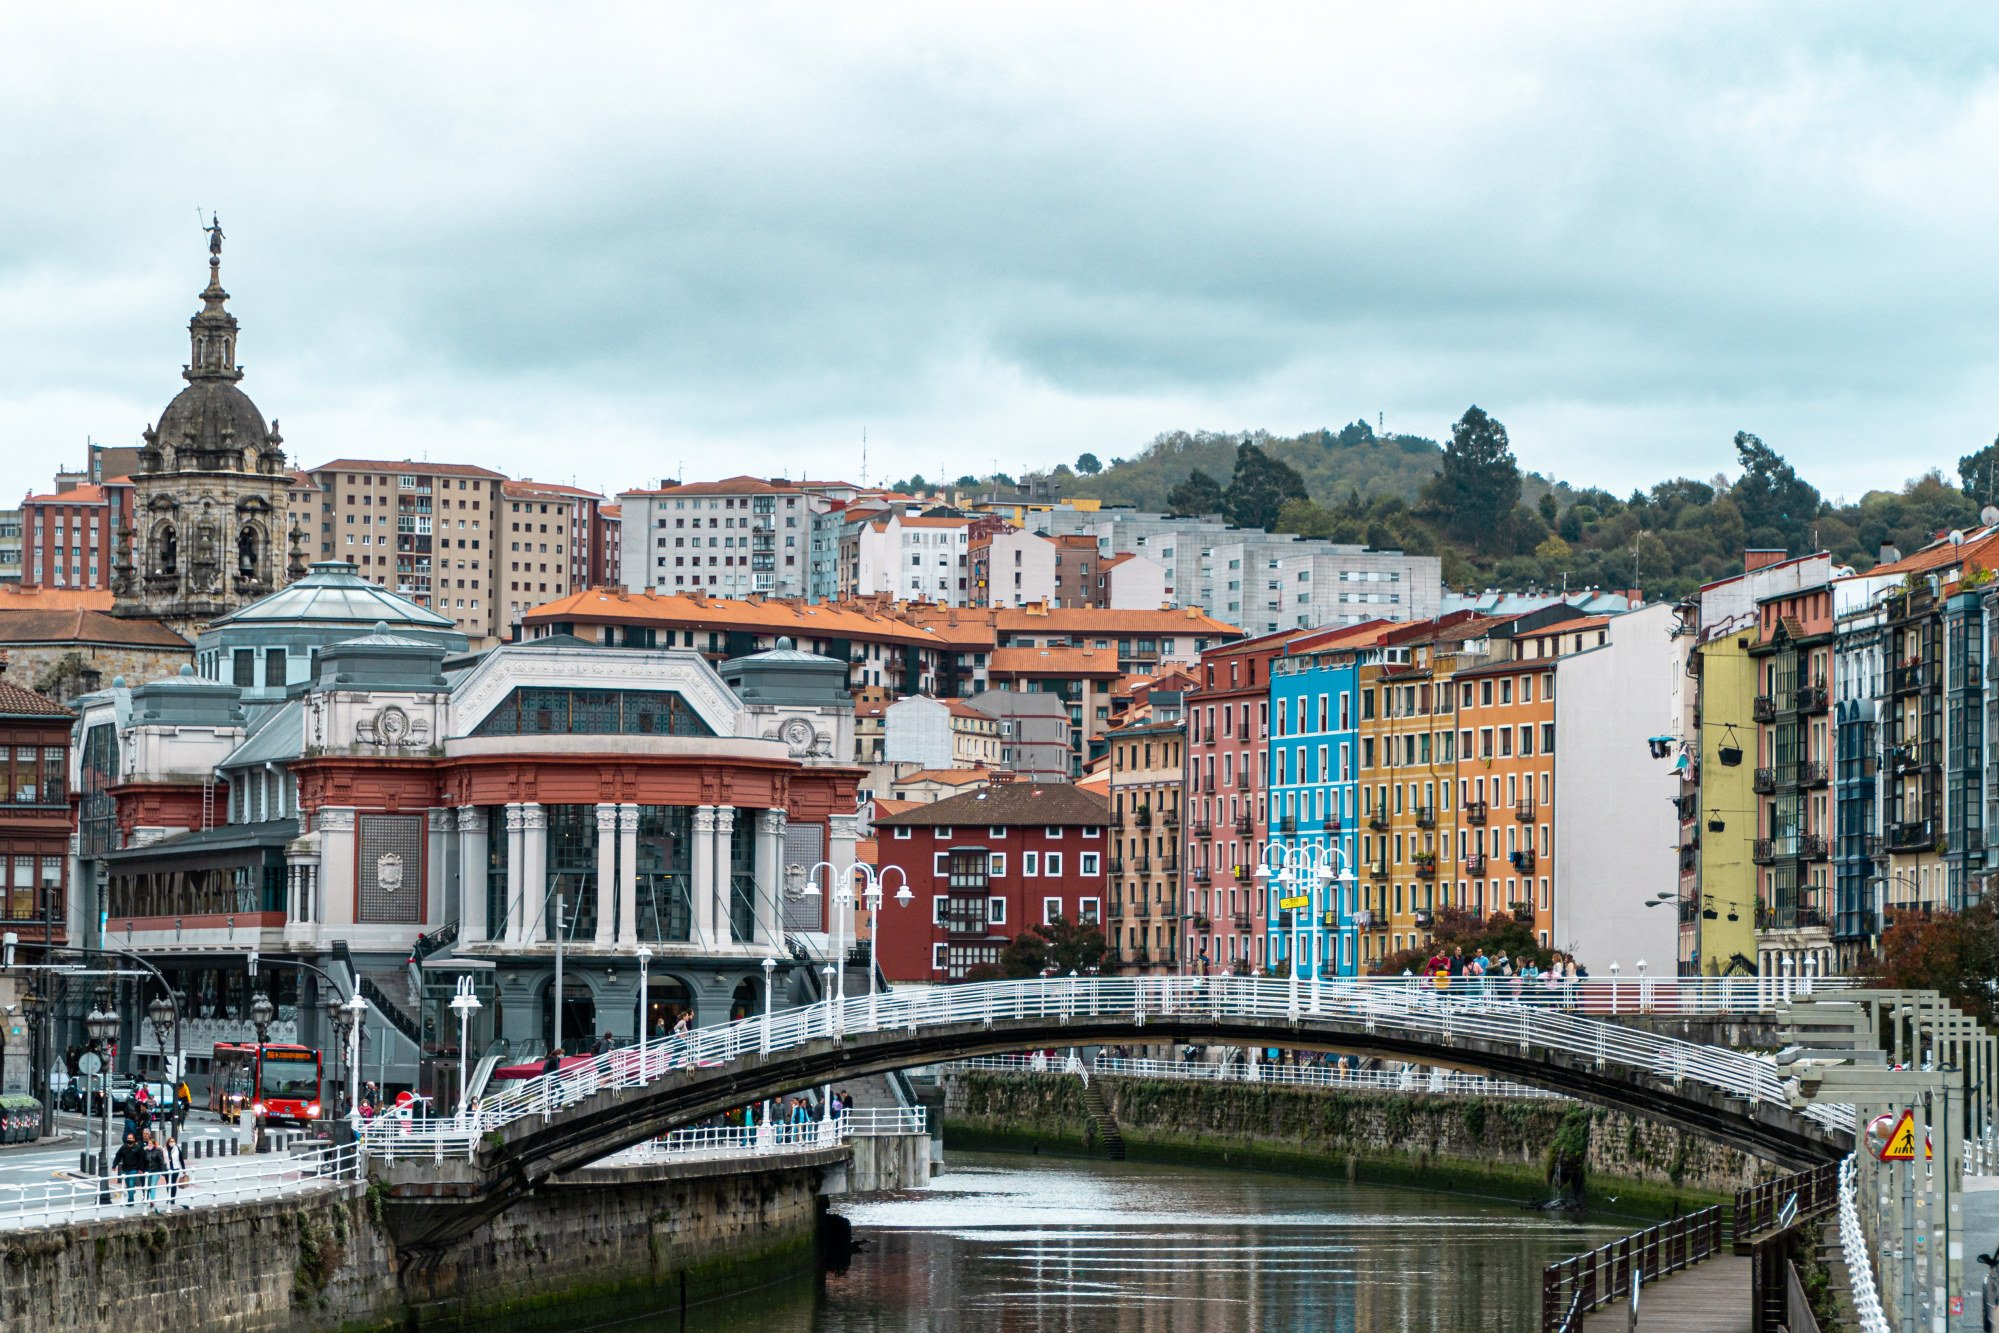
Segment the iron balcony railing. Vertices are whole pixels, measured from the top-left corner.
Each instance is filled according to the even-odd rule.
[[[1777,787],[1776,771],[1774,767],[1756,767],[1752,777],[1752,790],[1758,794],[1772,794]]]
[[[1466,856],[1462,862],[1466,874],[1473,877],[1482,876],[1486,873],[1486,855],[1482,852],[1473,852]]]
[[[1191,868],[1189,872],[1191,881],[1198,885],[1208,885],[1211,881],[1211,868],[1205,865],[1198,865]]]
[[[1246,835],[1252,832],[1253,822],[1251,815],[1245,812],[1234,821],[1234,829],[1240,835]]]
[[[1434,829],[1437,823],[1435,806],[1417,806],[1414,812],[1415,825],[1420,829]]]
[[[1465,803],[1462,811],[1465,822],[1470,825],[1483,826],[1488,823],[1488,804],[1484,799]]]
[[[1382,832],[1387,830],[1389,823],[1387,813],[1380,811],[1369,813],[1367,820],[1368,827],[1373,831]]]
[[[1823,682],[1815,682],[1810,684],[1800,686],[1796,692],[1796,701],[1797,711],[1804,713],[1816,713],[1825,711],[1829,704],[1829,691]]]
[[[1766,723],[1773,721],[1778,711],[1775,698],[1769,694],[1760,694],[1753,697],[1751,714],[1753,722]]]
[[[1234,914],[1233,919],[1234,928],[1238,931],[1247,932],[1252,930],[1254,922],[1251,914],[1245,912]]]
[[[1428,879],[1434,879],[1437,875],[1437,864],[1435,859],[1418,859],[1414,864],[1415,873],[1421,878]]]
[[[1515,807],[1515,817],[1517,822],[1530,823],[1534,821],[1537,815],[1538,806],[1534,801],[1526,800],[1517,803]]]
[[[1205,819],[1199,819],[1189,824],[1189,832],[1194,839],[1204,841],[1212,838],[1213,832],[1211,823]]]

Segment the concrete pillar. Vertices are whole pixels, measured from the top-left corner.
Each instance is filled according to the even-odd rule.
[[[637,871],[637,838],[639,811],[636,803],[623,803],[618,809],[618,939],[622,944],[635,945],[638,941],[638,920],[636,887]]]
[[[829,832],[826,859],[838,868],[850,865],[856,860],[856,846],[859,836],[860,817],[855,813],[829,816]],[[829,915],[821,924],[822,929],[828,928],[832,906],[829,893],[823,907]]]
[[[716,822],[716,807],[703,805],[696,807],[692,818],[691,879],[690,893],[692,942],[702,947],[710,947],[716,942],[714,904],[716,896],[715,885],[714,831]]]
[[[427,929],[434,929],[459,916],[448,866],[447,840],[455,830],[455,820],[451,809],[435,806],[427,812],[427,867],[424,886],[424,901],[420,916]]]
[[[497,938],[516,943],[521,937],[520,921],[524,864],[524,824],[521,803],[508,803],[505,809],[505,824],[508,843],[506,896],[502,907],[503,919],[496,927]]]
[[[522,885],[520,942],[527,944],[539,942],[546,938],[546,910],[544,904],[547,894],[547,835],[545,810],[539,803],[525,802],[520,807],[522,830]]]
[[[734,807],[722,806],[716,808],[715,835],[715,869],[716,890],[715,905],[717,928],[714,937],[717,944],[736,942],[733,927],[733,879],[736,868],[733,864],[732,836],[738,812]]]
[[[356,887],[356,817],[353,808],[327,808],[317,811],[313,820],[321,836],[320,920],[329,925],[348,925],[354,922]]]
[[[285,918],[287,922],[299,921],[300,866],[296,863],[288,863],[287,866]]]
[[[596,923],[593,943],[606,947],[612,946],[615,938],[617,897],[617,844],[618,806],[614,803],[598,803],[595,808],[596,836]]]
[[[459,843],[459,878],[461,941],[468,942],[488,939],[491,928],[487,918],[487,820],[485,808],[473,806],[461,808],[456,811]]]
[[[759,811],[756,845],[755,879],[756,885],[756,941],[769,949],[781,943],[782,904],[784,889],[783,849],[787,816],[784,810]]]

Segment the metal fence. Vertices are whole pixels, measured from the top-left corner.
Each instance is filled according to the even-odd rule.
[[[1562,1100],[1569,1100],[1561,1093],[1500,1080],[1436,1068],[1407,1068],[1399,1070],[1341,1070],[1331,1065],[1288,1065],[1263,1062],[1174,1061],[1118,1057],[1099,1054],[1088,1065],[1088,1073],[1122,1077],[1227,1083],[1250,1083],[1350,1090]],[[951,1068],[1007,1073],[1082,1073],[1081,1064],[1034,1055],[1015,1054],[954,1061]]]
[[[1084,978],[1072,976],[895,990],[816,1003],[620,1049],[505,1087],[468,1112],[422,1122],[386,1116],[364,1125],[361,1139],[368,1151],[472,1156],[481,1136],[525,1117],[550,1115],[605,1090],[639,1089],[671,1073],[782,1052],[814,1042],[870,1033],[1034,1020],[1060,1025],[1082,1018],[1127,1024],[1141,1041],[1147,1022],[1160,1017],[1245,1021],[1270,1024],[1272,1038],[1307,1045],[1322,1022],[1344,1035],[1354,1026],[1441,1045],[1470,1040],[1500,1042],[1524,1055],[1561,1053],[1675,1082],[1693,1082],[1750,1102],[1786,1100],[1782,1082],[1772,1062],[1732,1050],[1682,1041],[1604,1020],[1643,1007],[1672,1014],[1763,1012],[1769,1002],[1753,987],[1731,988],[1721,978],[1579,983],[1565,996],[1514,999],[1494,983],[1481,987],[1329,980],[1319,985],[1261,978],[1205,977]],[[1830,1127],[1851,1129],[1851,1107],[1812,1105],[1801,1113]]]
[[[927,1132],[927,1113],[923,1107],[907,1108],[857,1108],[830,1120],[778,1121],[748,1126],[712,1126],[680,1130],[622,1151],[598,1164],[615,1165],[684,1160],[703,1160],[770,1157],[813,1152],[842,1145],[855,1138],[921,1134]]]
[[[1630,1293],[1634,1279],[1647,1284],[1720,1252],[1722,1244],[1721,1208],[1712,1207],[1617,1239],[1597,1249],[1546,1266],[1543,1276],[1541,1329],[1546,1333],[1577,1333],[1586,1314]]]
[[[289,1197],[360,1178],[361,1155],[357,1147],[317,1144],[291,1153],[259,1154],[189,1161],[178,1182],[165,1173],[114,1175],[108,1182],[75,1174],[25,1185],[0,1184],[0,1231]]]

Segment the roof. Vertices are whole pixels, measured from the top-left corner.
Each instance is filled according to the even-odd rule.
[[[101,505],[107,503],[105,484],[83,483],[68,490],[41,495],[32,495],[25,498],[22,505]],[[122,484],[129,486],[129,479],[114,479],[110,484]]]
[[[794,484],[786,482],[775,483],[747,475],[741,475],[711,482],[679,483],[654,489],[638,488],[619,492],[619,497],[636,496],[743,495],[797,493],[799,488]]]
[[[267,762],[280,762],[300,758],[304,745],[304,702],[293,698],[263,719],[245,742],[229,755],[222,766],[233,768],[260,765]]]
[[[59,704],[25,687],[0,678],[0,716],[67,718],[73,716],[70,711]]]
[[[1039,783],[1016,781],[941,800],[876,822],[878,827],[903,827],[1076,826],[1105,827],[1110,823],[1110,803],[1101,797],[1066,783]]]
[[[994,651],[989,659],[988,672],[990,676],[1023,675],[1076,676],[1096,676],[1114,679],[1121,674],[1115,652],[1073,648],[1001,648]]]
[[[995,627],[1003,633],[1066,631],[1105,634],[1184,634],[1238,636],[1239,628],[1209,616],[1197,608],[1174,609],[1118,610],[1098,608],[996,608]]]
[[[314,562],[306,576],[269,595],[212,621],[209,630],[222,627],[282,623],[331,623],[373,627],[378,621],[386,626],[455,632],[457,626],[448,618],[359,577],[352,563],[341,561]]]
[[[0,604],[0,644],[37,644],[80,643],[173,649],[191,652],[193,644],[157,620],[120,618],[91,609],[14,609]]]
[[[1868,571],[1866,577],[1928,572],[1958,564],[1976,555],[1990,562],[1999,552],[1994,550],[1995,542],[1999,542],[1999,528],[1988,528],[1966,534],[1962,542],[1954,542],[1945,537],[1899,560],[1879,565]]]
[[[876,797],[872,799],[875,820],[879,820],[888,816],[902,813],[923,807],[924,802],[900,800]]]
[[[894,779],[891,785],[898,786],[925,782],[949,786],[963,786],[984,784],[989,781],[990,774],[985,769],[920,769]]]
[[[582,590],[533,608],[521,617],[525,627],[564,622],[671,625],[697,629],[762,631],[804,638],[860,638],[905,644],[942,646],[941,637],[903,619],[878,612],[869,604],[849,603],[808,604],[791,599],[731,599],[625,592],[611,587]],[[991,644],[990,634],[982,642]]]
[[[0,585],[0,611],[23,610],[89,610],[109,612],[115,602],[114,594],[108,589],[86,588],[26,587],[12,584]]]
[[[310,469],[313,473],[333,471],[392,473],[396,474],[413,473],[506,481],[505,474],[474,465],[468,465],[406,460],[396,461],[339,458]]]
[[[531,495],[555,495],[574,498],[603,499],[601,493],[566,485],[537,482],[530,479],[502,481],[502,495],[514,497],[523,497]]]

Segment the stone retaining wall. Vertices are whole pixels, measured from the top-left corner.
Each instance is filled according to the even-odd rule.
[[[1418,1184],[1534,1200],[1551,1198],[1550,1153],[1564,1148],[1580,1154],[1589,1202],[1636,1215],[1666,1214],[1706,1206],[1761,1177],[1760,1165],[1739,1152],[1641,1118],[1564,1101],[1351,1091],[1275,1085],[1217,1084],[1097,1076],[1132,1157],[1338,1174],[1353,1180]],[[947,1147],[1046,1145],[1083,1152],[1086,1120],[1079,1077],[961,1072],[949,1075],[942,1134]]]

